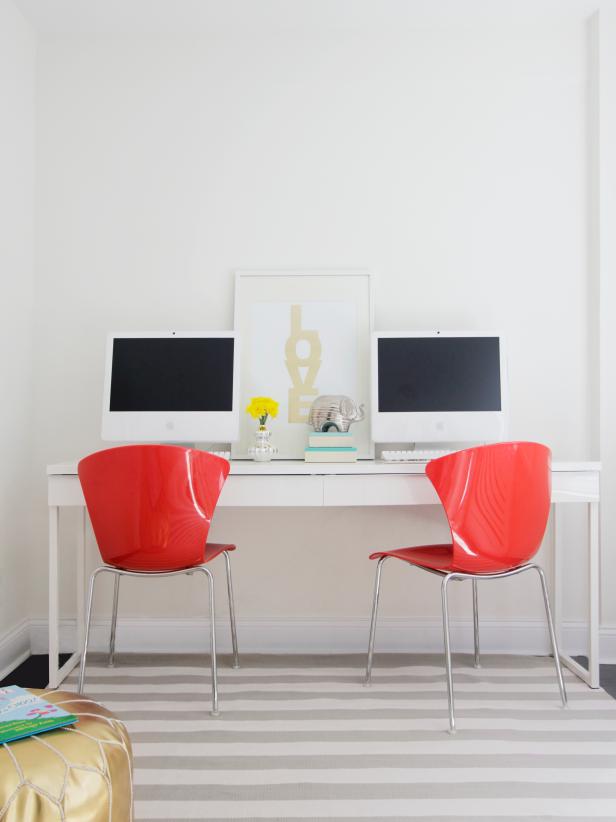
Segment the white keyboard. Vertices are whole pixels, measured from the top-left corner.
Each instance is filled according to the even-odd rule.
[[[428,462],[453,452],[446,450],[427,450],[414,449],[410,450],[383,450],[380,457],[387,462],[414,462],[419,463]]]
[[[225,459],[228,461],[231,459],[231,452],[229,451],[211,451],[207,452],[210,453],[214,455]]]

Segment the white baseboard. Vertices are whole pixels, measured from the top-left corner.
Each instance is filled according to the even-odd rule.
[[[30,620],[24,619],[0,637],[0,680],[6,677],[30,655]]]
[[[364,619],[265,619],[240,621],[237,626],[240,651],[258,653],[365,653],[368,636],[368,621]],[[116,647],[118,651],[137,652],[177,652],[198,653],[209,648],[209,629],[207,621],[196,619],[118,619]],[[540,621],[486,621],[480,624],[481,646],[482,652],[541,655],[550,652],[545,624]],[[442,625],[439,620],[383,619],[379,621],[375,650],[386,652],[442,652],[443,644]],[[585,654],[587,646],[587,630],[583,623],[565,623],[563,627],[563,651],[572,654]],[[460,620],[451,623],[452,646],[455,651],[472,652],[472,621]],[[47,620],[30,620],[30,634],[32,653],[47,653]],[[601,662],[616,662],[616,626],[604,626],[601,630]],[[90,649],[103,652],[108,645],[110,620],[102,620],[92,623]],[[60,624],[60,649],[67,652],[74,650],[75,620],[62,620]],[[228,621],[217,619],[217,638],[219,649],[224,653],[230,652],[230,635]]]

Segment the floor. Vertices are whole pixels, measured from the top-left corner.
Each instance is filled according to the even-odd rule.
[[[4,679],[0,681],[0,686],[17,685],[24,687],[37,688],[46,688],[48,681],[48,655],[32,655],[12,672]],[[69,658],[70,654],[60,654],[60,664],[63,664]]]
[[[84,688],[86,695],[108,708],[125,724],[133,742],[135,822],[289,822],[362,822],[367,819],[403,822],[475,822],[479,817],[507,822],[542,820],[581,822],[615,822],[616,813],[616,701],[603,690],[591,690],[566,670],[569,710],[561,708],[550,658],[483,655],[481,669],[474,669],[469,655],[453,655],[458,733],[448,735],[446,684],[441,655],[377,654],[371,688],[362,687],[363,655],[293,656],[241,655],[241,669],[232,671],[229,659],[221,654],[219,667],[220,715],[211,717],[211,680],[206,658],[193,655],[117,654],[116,667],[109,669],[104,654],[91,654]],[[47,656],[33,656],[2,683],[44,688],[47,678]],[[616,664],[602,668],[603,683],[616,698]],[[75,692],[78,670],[74,670],[63,687]]]
[[[601,679],[601,685],[610,695],[616,699],[616,665],[602,665],[600,677]]]
[[[441,655],[376,654],[372,687],[362,687],[364,655],[241,655],[241,669],[232,671],[229,658],[221,654],[219,670],[220,715],[211,717],[211,681],[206,659],[193,655],[119,654],[112,670],[103,654],[92,654],[86,675],[85,694],[109,709],[127,728],[133,745],[135,818],[139,822],[205,820],[209,822],[360,822],[366,819],[395,822],[475,822],[479,819],[509,822],[548,820],[555,822],[614,822],[616,816],[616,701],[602,689],[592,690],[566,670],[568,710],[561,708],[552,660],[546,657],[483,655],[481,669],[474,669],[470,655],[453,655],[458,734],[448,734],[446,684]],[[71,673],[65,690],[75,691],[78,672]]]
[[[603,689],[613,697],[616,699],[616,664],[605,664],[600,666],[600,684]],[[578,656],[573,658],[582,665],[587,668],[587,657],[583,656]]]
[[[23,687],[42,688],[47,687],[48,677],[47,673],[48,659],[47,655],[32,655],[23,663],[3,680],[0,682],[0,686],[15,684]],[[601,664],[600,675],[601,685],[607,693],[616,699],[616,664]],[[62,664],[69,658],[69,654],[60,654],[60,664]],[[575,657],[579,662],[585,664],[585,657]]]

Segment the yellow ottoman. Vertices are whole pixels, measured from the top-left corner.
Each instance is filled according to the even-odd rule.
[[[128,734],[123,724],[110,712],[93,701],[65,691],[45,691],[28,689],[78,717],[77,724],[0,746],[0,822],[111,822],[130,822],[133,814],[132,769],[132,751]]]

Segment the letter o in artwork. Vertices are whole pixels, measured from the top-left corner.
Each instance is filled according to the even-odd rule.
[[[295,355],[299,364],[308,364],[312,354],[312,345],[310,340],[305,337],[300,337],[295,340]]]

